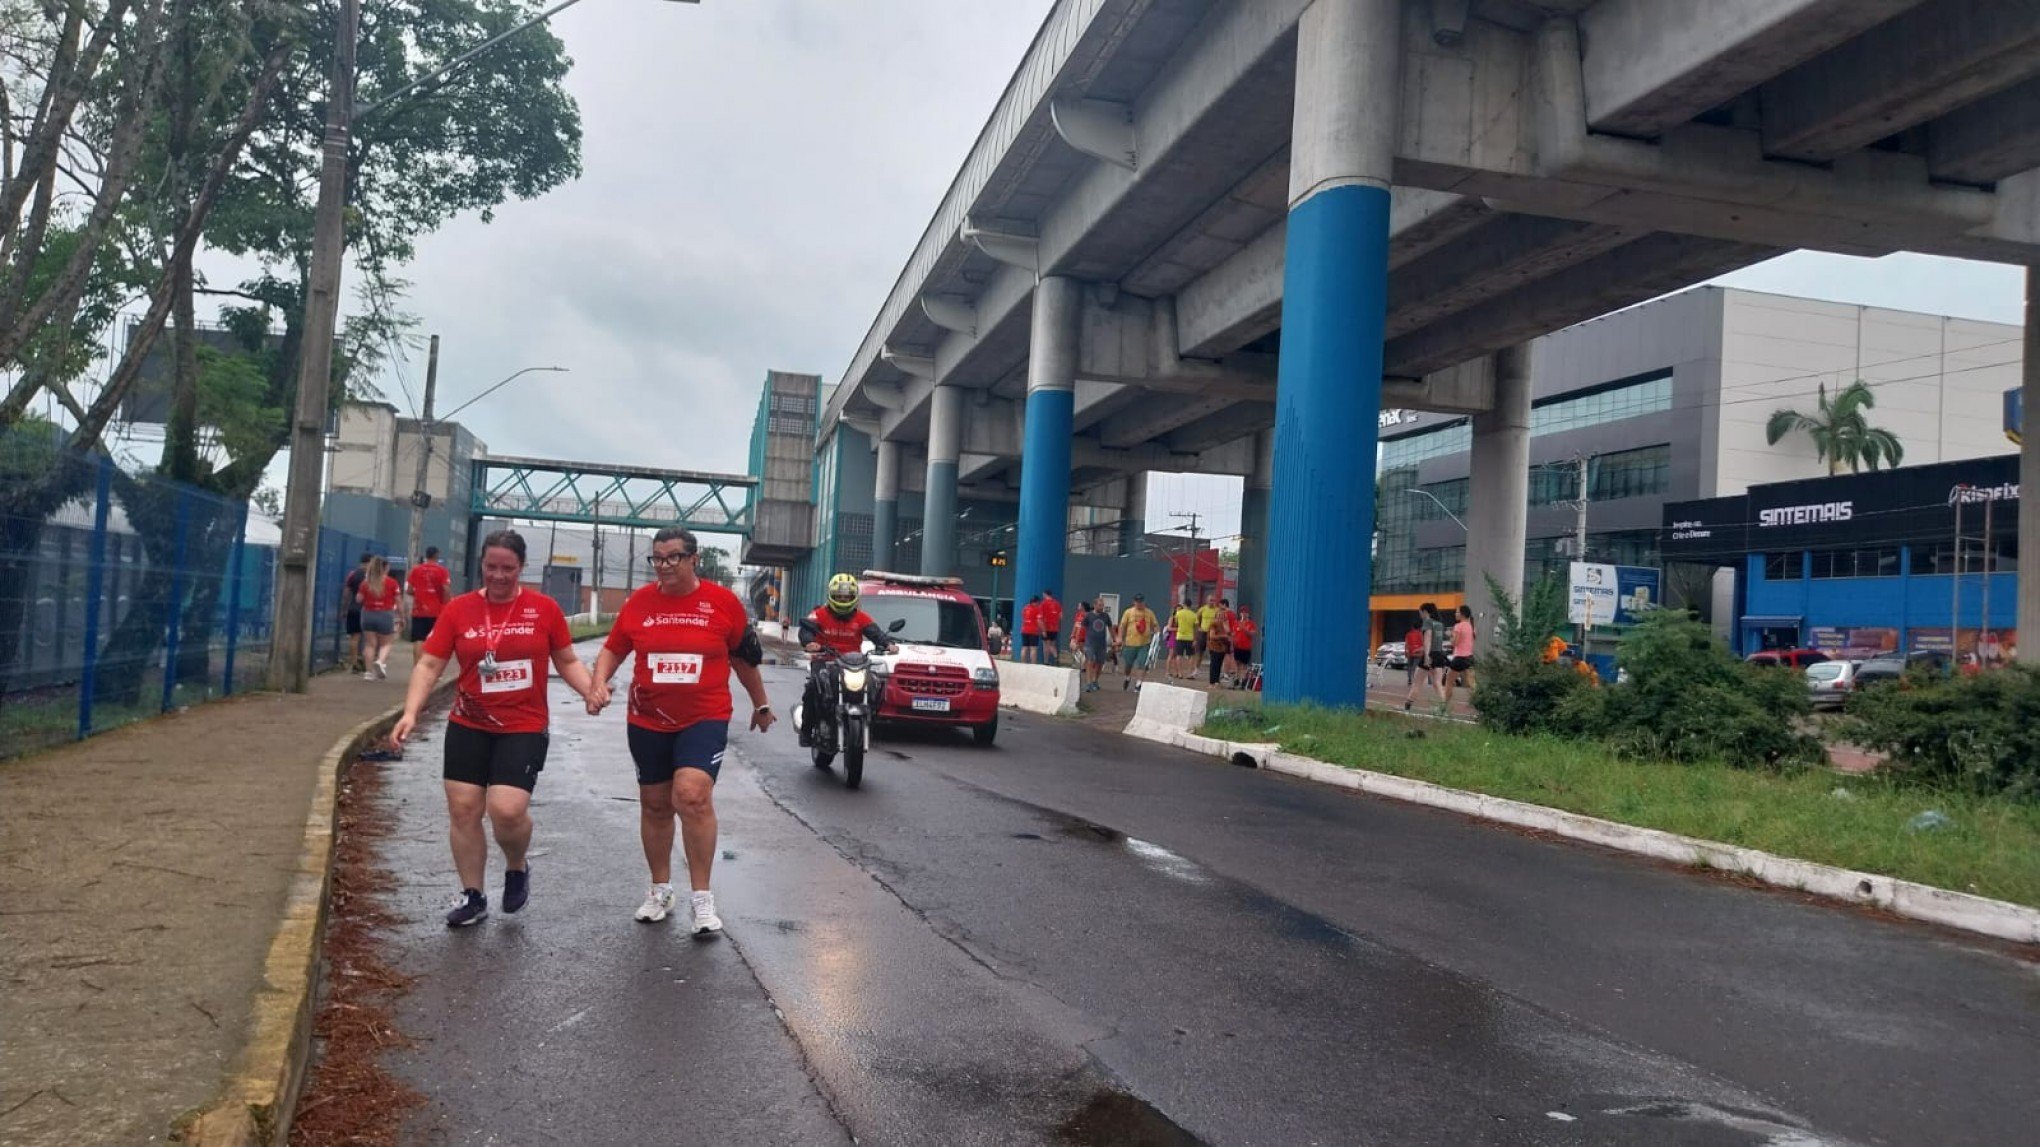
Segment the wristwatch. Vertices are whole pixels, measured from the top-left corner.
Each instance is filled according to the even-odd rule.
[[[771,705],[768,703],[759,705],[754,708],[754,713],[768,713],[772,711]]]

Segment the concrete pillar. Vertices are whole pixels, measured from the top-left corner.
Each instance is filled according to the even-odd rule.
[[[876,454],[873,531],[873,562],[875,569],[894,570],[897,557],[900,447],[896,442],[881,440],[876,445]]]
[[[1145,470],[1127,474],[1125,481],[1125,492],[1120,521],[1120,556],[1137,556],[1140,552],[1140,545],[1146,534],[1146,506],[1148,475]]]
[[[1015,571],[1015,598],[1021,602],[1044,590],[1063,598],[1063,578],[1067,544],[1074,406],[1074,388],[1078,357],[1082,285],[1071,278],[1051,276],[1038,281],[1033,299],[1018,531],[1018,559]]]
[[[920,573],[929,576],[952,576],[958,573],[957,533],[958,473],[964,395],[960,388],[939,384],[932,392],[924,503]]]
[[[1466,598],[1475,615],[1478,648],[1488,648],[1497,636],[1498,603],[1489,587],[1490,578],[1513,597],[1520,599],[1524,578],[1527,534],[1528,476],[1532,396],[1528,346],[1508,347],[1494,354],[1495,400],[1493,410],[1473,416],[1466,546]]]
[[[1244,483],[1241,510],[1241,535],[1239,542],[1238,604],[1247,606],[1259,615],[1265,611],[1268,603],[1265,590],[1267,579],[1270,503],[1274,474],[1273,459],[1274,431],[1268,430],[1255,435],[1252,470]]]
[[[2034,412],[2040,409],[2040,267],[2026,267],[2026,301],[2021,394],[2023,423],[2020,471],[2021,496],[2018,509],[2017,632],[2016,657],[2025,664],[2040,666],[2040,433],[2035,433]]]
[[[1347,609],[1370,588],[1373,496],[1382,377],[1391,173],[1399,120],[1400,0],[1316,0],[1299,22],[1273,480],[1270,508],[1267,584],[1283,587],[1265,604],[1266,698],[1280,703],[1309,702],[1356,708],[1365,702],[1366,683],[1352,633],[1322,623],[1328,611]]]

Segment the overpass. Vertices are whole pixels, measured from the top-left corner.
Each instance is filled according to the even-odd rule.
[[[1908,251],[2040,264],[2040,4],[1961,0],[1058,0],[853,356],[821,422],[867,429],[878,443],[876,560],[891,558],[901,468],[922,467],[926,493],[923,571],[950,572],[957,496],[1019,499],[1018,595],[1060,588],[1069,505],[1138,506],[1140,474],[1153,470],[1243,475],[1242,596],[1266,597],[1268,693],[1277,699],[1359,703],[1348,640],[1310,620],[1369,581],[1378,411],[1387,406],[1472,414],[1475,443],[1467,569],[1521,582],[1530,386],[1524,343],[1536,336],[1797,248],[1869,255]]]

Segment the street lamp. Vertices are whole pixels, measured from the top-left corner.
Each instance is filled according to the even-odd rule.
[[[429,464],[437,424],[453,417],[523,375],[535,372],[567,372],[567,368],[556,366],[538,366],[526,367],[495,383],[443,416],[435,419],[434,410],[438,340],[435,334],[431,344],[431,356],[419,429],[418,460],[413,492],[410,498],[411,512],[409,526],[408,560],[414,563],[420,559],[424,510],[430,505],[430,495],[426,488],[429,475]]]
[[[1466,523],[1450,510],[1443,501],[1429,491],[1419,487],[1412,487],[1404,491],[1407,495],[1419,496],[1427,498],[1437,505],[1441,511],[1464,531],[1470,533]]]

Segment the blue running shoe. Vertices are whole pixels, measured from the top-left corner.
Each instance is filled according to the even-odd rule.
[[[506,870],[501,904],[504,912],[515,913],[525,907],[529,896],[530,882],[529,861],[525,870]]]
[[[477,889],[466,889],[455,900],[446,916],[447,927],[454,928],[470,926],[486,918],[488,914],[488,899]]]

